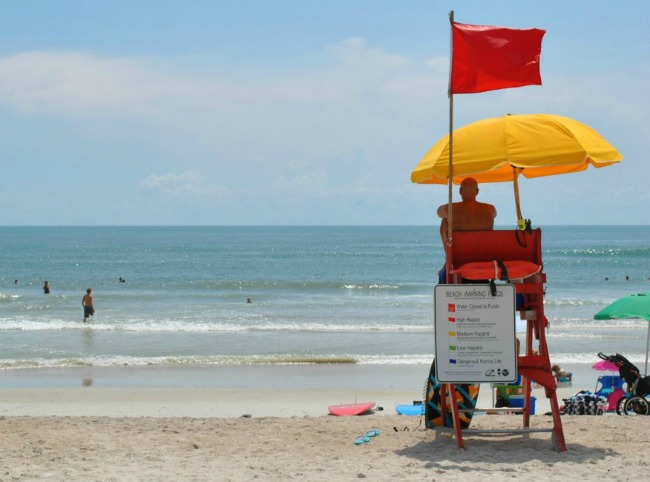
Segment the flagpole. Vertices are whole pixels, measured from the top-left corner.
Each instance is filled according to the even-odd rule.
[[[452,237],[453,213],[452,207],[453,201],[453,127],[453,94],[449,93],[449,154],[448,177],[448,210],[447,214],[448,224],[448,237],[450,241]]]
[[[449,145],[448,184],[448,199],[447,222],[447,237],[445,249],[446,259],[446,264],[447,280],[449,279],[451,266],[451,259],[447,252],[451,250],[451,246],[453,242],[453,154],[453,94],[451,91],[451,80],[453,52],[453,30],[450,28],[450,73],[448,94],[449,100]],[[450,26],[454,21],[454,11],[452,10],[449,15],[450,17]]]

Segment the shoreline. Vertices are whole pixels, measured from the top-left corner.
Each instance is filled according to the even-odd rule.
[[[220,365],[180,364],[66,367],[6,368],[0,370],[0,390],[20,388],[73,388],[80,387],[129,388],[205,388],[228,389],[263,388],[339,389],[408,390],[422,390],[430,369],[430,364],[409,364],[295,363],[291,364],[260,364]],[[593,370],[588,363],[563,366],[568,371],[573,373],[572,388],[594,390],[598,376],[619,373]]]
[[[378,415],[395,415],[395,406],[423,400],[425,396],[425,383],[429,367],[422,365],[320,365],[185,366],[117,367],[94,367],[5,370],[0,373],[0,416],[18,416],[203,417],[232,418],[248,414],[254,417],[315,417],[328,415],[327,406],[370,401],[383,408],[374,412]],[[586,377],[575,373],[573,384],[557,388],[558,404],[581,389],[594,389],[576,381]],[[550,404],[542,388],[534,388],[532,394],[536,399],[536,416],[550,411]],[[482,409],[493,408],[491,385],[482,383],[477,408]],[[598,374],[592,371],[593,386]]]
[[[369,414],[380,417],[395,415],[397,405],[410,404],[421,399],[414,391],[400,390],[321,390],[223,389],[81,388],[31,388],[27,389],[5,389],[0,391],[0,416],[57,417],[144,417],[237,418],[245,415],[250,418],[276,417],[281,418],[328,416],[328,406],[364,402],[375,402],[375,409]],[[542,389],[533,389],[533,396],[537,398],[535,416],[541,416],[550,411],[550,403],[544,396]],[[476,408],[486,410],[492,408],[492,396],[489,387],[482,386]],[[563,405],[562,398],[567,398],[576,392],[569,388],[560,388],[558,392],[558,404]],[[480,412],[475,414],[475,418],[486,416]],[[416,420],[420,417],[402,417]]]

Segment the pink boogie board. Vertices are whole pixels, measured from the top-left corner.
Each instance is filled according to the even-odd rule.
[[[359,403],[340,405],[334,405],[328,407],[329,412],[334,415],[339,416],[360,415],[370,410],[375,406],[375,402],[367,402],[363,403]]]

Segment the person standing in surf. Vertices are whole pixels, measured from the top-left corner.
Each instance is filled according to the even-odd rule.
[[[87,287],[86,293],[82,299],[82,306],[84,310],[84,323],[88,321],[89,317],[94,315],[95,311],[93,303],[92,289]]]

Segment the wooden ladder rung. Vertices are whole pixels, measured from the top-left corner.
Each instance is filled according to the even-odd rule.
[[[553,429],[549,428],[548,429],[536,428],[526,428],[522,429],[463,429],[461,432],[469,434],[484,434],[488,433],[507,434],[538,433],[546,433],[553,432]]]
[[[465,409],[459,407],[459,412],[480,412],[484,413],[493,414],[501,412],[523,413],[524,409],[523,408],[511,407],[486,408],[481,408]]]

